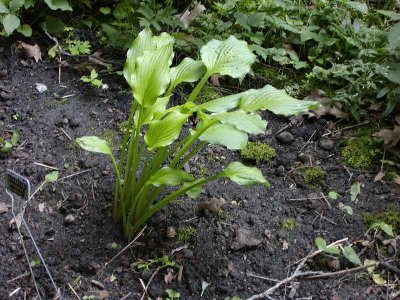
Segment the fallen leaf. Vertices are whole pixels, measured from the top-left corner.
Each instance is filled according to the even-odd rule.
[[[375,176],[374,181],[375,182],[380,181],[384,178],[385,174],[386,173],[381,171]]]
[[[29,58],[34,58],[37,64],[40,61],[38,60],[42,60],[41,56],[41,52],[40,48],[37,44],[33,45],[31,45],[21,41],[18,41],[20,45],[23,49],[25,53],[25,55]]]
[[[2,214],[8,212],[8,205],[4,204],[6,203],[0,202],[0,214]]]
[[[167,285],[172,283],[176,276],[174,275],[173,274],[173,270],[169,268],[167,269],[168,273],[164,275],[164,281]]]
[[[400,139],[400,126],[395,126],[393,130],[387,129],[383,129],[378,132],[374,133],[373,136],[382,138],[385,144],[391,146],[389,147],[393,147],[395,146],[399,143]]]
[[[109,297],[109,292],[105,290],[103,290],[99,292],[98,297],[99,300],[103,300]]]
[[[206,211],[206,210],[213,213],[218,212],[219,209],[226,203],[225,199],[221,198],[219,199],[215,198],[211,198],[209,201],[203,202],[198,205],[199,212],[200,211]]]
[[[193,22],[196,18],[198,16],[203,13],[206,9],[204,5],[200,2],[191,10],[187,9],[180,17],[180,19],[182,22],[185,28],[188,28]]]
[[[234,242],[232,243],[231,248],[234,250],[239,250],[247,247],[250,248],[258,246],[262,241],[262,240],[254,238],[251,231],[243,228],[239,228],[236,232],[236,238]]]
[[[351,201],[356,201],[357,197],[361,192],[361,186],[360,182],[354,182],[356,183],[352,184],[350,191],[351,197]]]

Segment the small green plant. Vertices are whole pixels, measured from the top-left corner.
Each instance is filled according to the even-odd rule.
[[[374,224],[386,224],[392,227],[393,231],[398,232],[400,231],[400,212],[395,210],[391,210],[389,211],[385,211],[374,213],[364,213],[363,215],[363,219],[366,224],[370,228],[374,226]]]
[[[89,84],[93,85],[97,87],[101,87],[103,84],[102,80],[98,79],[98,74],[95,69],[92,69],[90,76],[91,77],[86,76],[82,76],[81,78],[81,82],[82,81]]]
[[[291,218],[287,218],[289,219],[285,219],[282,223],[282,229],[289,231],[291,231],[295,228],[296,224],[296,220]]]
[[[322,184],[323,186],[327,174],[326,173],[321,167],[307,167],[305,171],[304,172],[304,181],[307,187],[311,188],[312,189],[319,189]]]
[[[11,153],[12,149],[17,145],[20,138],[20,130],[18,129],[16,130],[15,130],[10,138],[11,139],[6,139],[0,136],[0,152],[6,153],[7,154]]]
[[[369,167],[372,163],[374,159],[380,152],[378,148],[376,143],[372,137],[367,135],[364,135],[347,141],[346,145],[342,149],[341,153],[344,163],[350,167],[364,169]]]
[[[118,164],[106,141],[94,136],[78,137],[77,142],[83,149],[109,155],[116,174],[116,182],[114,204],[114,221],[122,222],[124,235],[130,239],[153,214],[172,201],[185,194],[193,198],[199,195],[204,184],[223,178],[228,178],[241,185],[263,184],[267,186],[268,182],[257,168],[246,166],[239,162],[232,162],[221,172],[205,177],[196,178],[183,170],[183,166],[207,144],[222,145],[232,150],[240,150],[246,146],[249,134],[260,134],[265,132],[266,121],[262,120],[259,113],[267,109],[277,114],[288,115],[297,114],[318,106],[317,102],[296,100],[282,91],[269,86],[219,98],[200,104],[196,100],[203,86],[213,74],[218,74],[239,78],[247,74],[255,60],[255,56],[249,49],[246,43],[232,36],[223,41],[213,40],[201,48],[201,60],[186,58],[176,67],[171,68],[174,39],[166,33],[153,37],[151,30],[145,29],[137,37],[128,51],[124,75],[132,90],[133,100],[127,126],[120,150],[120,155]],[[200,80],[183,104],[169,107],[169,100],[176,86],[183,82],[195,82]],[[200,121],[185,135],[180,135],[183,126],[193,114]],[[167,187],[176,187],[167,193],[163,194]]]
[[[242,149],[240,150],[240,154],[243,159],[256,161],[255,162],[258,164],[270,161],[272,158],[276,156],[276,152],[275,149],[268,145],[264,143],[258,142],[248,142],[246,146]]]
[[[177,240],[182,241],[186,241],[195,236],[196,234],[196,228],[195,228],[191,226],[185,227],[181,226],[177,228]]]
[[[73,55],[77,55],[90,54],[91,50],[90,51],[91,46],[89,42],[90,41],[82,41],[78,39],[75,38],[74,29],[75,28],[69,27],[64,27],[64,31],[67,33],[67,37],[65,40],[65,42],[67,46],[68,51]]]
[[[84,295],[82,298],[82,300],[94,300],[95,298],[95,296],[93,295]]]
[[[181,295],[180,294],[180,293],[175,291],[171,289],[166,289],[165,291],[167,294],[167,300],[172,300],[179,299]]]
[[[143,271],[147,271],[151,268],[155,266],[159,266],[160,268],[171,267],[179,268],[179,264],[178,264],[175,262],[170,260],[168,256],[163,256],[163,257],[151,259],[137,265],[138,269],[142,270]]]
[[[331,254],[339,255],[340,253],[350,262],[356,265],[361,265],[361,261],[360,259],[354,250],[351,246],[336,246],[327,245],[327,243],[323,238],[319,237],[318,236],[315,240],[315,244],[317,245],[318,250],[319,250],[326,253]]]

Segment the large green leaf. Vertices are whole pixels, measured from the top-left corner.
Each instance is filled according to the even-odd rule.
[[[400,20],[400,13],[397,13],[393,11],[387,10],[377,10],[375,11],[391,19],[392,20],[396,21]]]
[[[53,10],[57,10],[59,9],[65,11],[72,11],[72,7],[70,5],[68,0],[44,0],[49,7]]]
[[[182,183],[186,182],[191,181],[195,178],[191,175],[182,170],[175,169],[168,167],[164,167],[159,170],[148,180],[147,184],[151,184],[158,187],[159,186],[169,185],[172,186],[176,186]]]
[[[138,57],[136,63],[136,70],[131,76],[131,85],[133,94],[136,101],[140,104],[146,107],[151,106],[160,95],[164,93],[170,82],[169,69],[172,60],[173,52],[173,38],[164,32],[161,36],[162,39],[157,40],[156,49],[152,51],[144,51],[142,56]]]
[[[354,250],[351,246],[345,246],[342,250],[342,252],[346,259],[350,261],[352,263],[356,265],[361,265],[361,261],[360,259]]]
[[[212,40],[200,49],[202,60],[206,67],[208,72],[210,75],[215,74],[228,75],[234,78],[238,78],[242,77],[250,71],[251,66],[255,61],[256,57],[249,48],[246,42],[240,41],[235,36],[230,36],[227,40],[223,41],[216,40]]]
[[[139,33],[137,38],[136,38],[127,52],[127,57],[123,72],[124,76],[130,86],[134,80],[134,76],[136,69],[136,62],[138,57],[142,56],[144,51],[149,51],[154,50],[156,46],[153,42],[152,37],[152,33],[150,29],[144,29]]]
[[[255,114],[248,114],[241,110],[239,110],[232,112],[227,112],[211,115],[220,121],[221,123],[228,124],[235,126],[238,130],[244,131],[251,134],[259,134],[264,133],[266,128],[267,122],[260,117],[259,115]]]
[[[258,168],[254,167],[248,167],[239,162],[231,162],[228,166],[224,171],[224,175],[229,178],[236,183],[240,185],[246,185],[263,184],[267,186],[269,185],[268,181],[264,177],[262,173]]]
[[[171,84],[173,88],[182,82],[194,82],[200,79],[205,73],[206,69],[202,61],[196,61],[190,58],[185,58],[177,67],[171,68],[170,72]]]
[[[30,37],[32,34],[32,29],[29,24],[25,24],[21,26],[17,29],[18,32],[22,34],[26,37]]]
[[[394,49],[400,47],[400,22],[398,23],[397,23],[389,33],[388,35],[388,39],[390,47]]]
[[[195,199],[200,196],[200,195],[202,191],[203,186],[201,185],[197,185],[187,191],[186,193],[190,199]],[[184,183],[182,187],[184,188],[188,186],[198,182],[202,180],[204,178],[198,178],[197,180],[190,182]]]
[[[141,123],[142,125],[147,124],[151,121],[153,120],[154,115],[158,112],[166,111],[165,110],[167,105],[169,101],[169,96],[166,97],[158,98],[152,106],[148,107],[144,113],[144,115],[142,118]],[[136,113],[134,117],[134,122],[138,124],[138,114]]]
[[[9,3],[9,8],[12,13],[13,11],[13,13],[18,11],[24,4],[25,0],[11,0]]]
[[[241,93],[235,94],[215,99],[207,102],[203,104],[199,105],[199,108],[206,111],[218,113],[219,112],[224,112],[228,111],[237,107],[241,98],[245,95],[246,91]]]
[[[72,11],[72,7],[70,5],[68,0],[44,0],[49,7],[53,10],[57,10],[59,9],[65,11]]]
[[[2,24],[6,33],[6,35],[9,35],[13,33],[20,25],[20,19],[16,16],[12,14],[8,14],[3,18],[2,23]]]
[[[241,100],[239,105],[241,109],[247,112],[254,112],[264,110],[268,110],[273,112],[273,113],[286,116],[295,114],[299,114],[304,112],[310,109],[315,109],[319,107],[319,103],[312,101],[304,101],[298,100],[290,96],[283,90],[277,89],[270,85],[268,85],[263,88],[256,90],[251,90],[247,91]]]
[[[363,2],[353,1],[349,1],[347,4],[352,8],[362,13],[363,14],[368,14],[369,10],[367,5]]]
[[[149,149],[167,146],[171,144],[178,137],[182,127],[189,115],[178,113],[180,112],[173,112],[161,120],[155,120],[150,123],[147,131],[144,138],[147,145]]]
[[[235,150],[244,148],[247,145],[248,137],[246,133],[237,129],[233,126],[228,124],[215,124],[206,130],[199,138],[201,141],[205,141],[211,144],[220,145],[226,146],[228,149]]]
[[[110,148],[105,140],[101,139],[96,136],[83,136],[85,137],[77,138],[76,140],[77,144],[82,148],[87,151],[99,153],[111,155],[112,153]]]
[[[9,13],[9,10],[7,6],[4,2],[5,1],[0,0],[0,13]]]

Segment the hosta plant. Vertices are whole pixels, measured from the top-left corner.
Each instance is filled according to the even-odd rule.
[[[258,114],[264,110],[269,110],[277,114],[286,115],[297,114],[318,106],[315,102],[297,100],[289,96],[283,91],[268,85],[260,89],[253,89],[200,104],[196,104],[196,99],[207,80],[214,74],[226,75],[235,78],[243,78],[249,71],[256,58],[245,43],[232,36],[225,41],[213,40],[201,48],[201,60],[186,58],[176,67],[171,67],[174,54],[173,49],[174,39],[166,33],[153,37],[151,30],[143,30],[134,41],[127,54],[127,59],[124,69],[124,75],[131,88],[133,99],[128,122],[128,128],[124,136],[117,161],[106,141],[94,136],[78,137],[77,142],[83,149],[108,155],[115,169],[116,181],[113,216],[116,222],[121,222],[125,236],[130,239],[153,214],[178,197],[184,195],[193,198],[199,195],[205,183],[227,177],[239,185],[268,184],[261,171],[254,167],[248,167],[239,162],[232,162],[223,171],[208,177],[196,178],[183,170],[183,166],[207,144],[222,145],[232,150],[238,150],[246,146],[249,134],[263,134],[267,123]],[[199,81],[184,103],[171,107],[169,100],[176,86],[183,82],[193,83]],[[197,118],[196,126],[187,130],[181,129],[191,115]]]

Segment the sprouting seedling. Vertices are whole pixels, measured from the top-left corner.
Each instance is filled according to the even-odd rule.
[[[368,231],[374,229],[380,230],[387,234],[388,236],[393,237],[394,237],[393,228],[394,227],[386,223],[382,222],[376,222],[378,223],[373,223],[370,227]]]
[[[156,266],[157,266],[158,264],[159,268],[163,268],[170,267],[179,268],[179,264],[175,262],[170,260],[168,256],[165,255],[165,256],[148,260],[149,261],[146,261],[137,265],[138,269],[145,271],[151,270],[150,269],[151,267]]]
[[[176,67],[171,67],[174,54],[173,49],[174,39],[167,32],[155,37],[149,29],[144,29],[137,37],[128,51],[124,72],[124,76],[131,88],[133,99],[125,133],[121,144],[118,163],[106,141],[94,136],[86,136],[77,139],[78,146],[86,150],[108,155],[115,170],[116,179],[113,215],[115,222],[121,222],[124,234],[130,240],[151,216],[169,203],[186,194],[190,197],[196,197],[201,193],[203,185],[226,177],[240,185],[249,185],[260,184],[268,186],[268,182],[259,169],[246,166],[240,162],[232,162],[221,172],[197,178],[183,170],[183,166],[187,163],[203,148],[210,144],[224,146],[231,150],[240,150],[246,146],[249,134],[261,134],[265,132],[267,122],[261,118],[260,112],[266,110],[285,116],[301,113],[319,106],[316,102],[295,100],[284,91],[268,85],[260,89],[253,89],[240,93],[219,98],[200,104],[196,100],[205,83],[216,73],[234,78],[243,78],[250,70],[256,58],[246,43],[232,36],[223,41],[213,40],[204,45],[200,51],[201,60],[186,58]],[[170,100],[175,88],[182,82],[198,82],[183,104],[171,107]],[[200,121],[185,134],[181,134],[183,126],[194,114]]]
[[[0,152],[6,153],[10,153],[15,146],[17,145],[20,138],[20,130],[18,129],[14,131],[10,139],[11,140],[7,140],[2,137],[0,137]]]
[[[175,291],[171,289],[166,289],[165,292],[166,292],[168,297],[167,296],[167,300],[172,300],[179,299],[181,295],[180,294],[180,293]]]
[[[327,245],[326,241],[322,238],[318,236],[315,240],[318,250],[330,254],[338,255],[341,253],[346,259],[352,263],[357,265],[361,265],[361,261],[360,259],[354,250],[351,246],[344,246],[344,247],[340,245],[331,246]]]
[[[95,69],[92,69],[91,74],[90,72],[90,77],[86,76],[82,76],[81,79],[83,82],[91,84],[97,87],[101,87],[103,84],[102,80],[98,79],[98,74]]]

